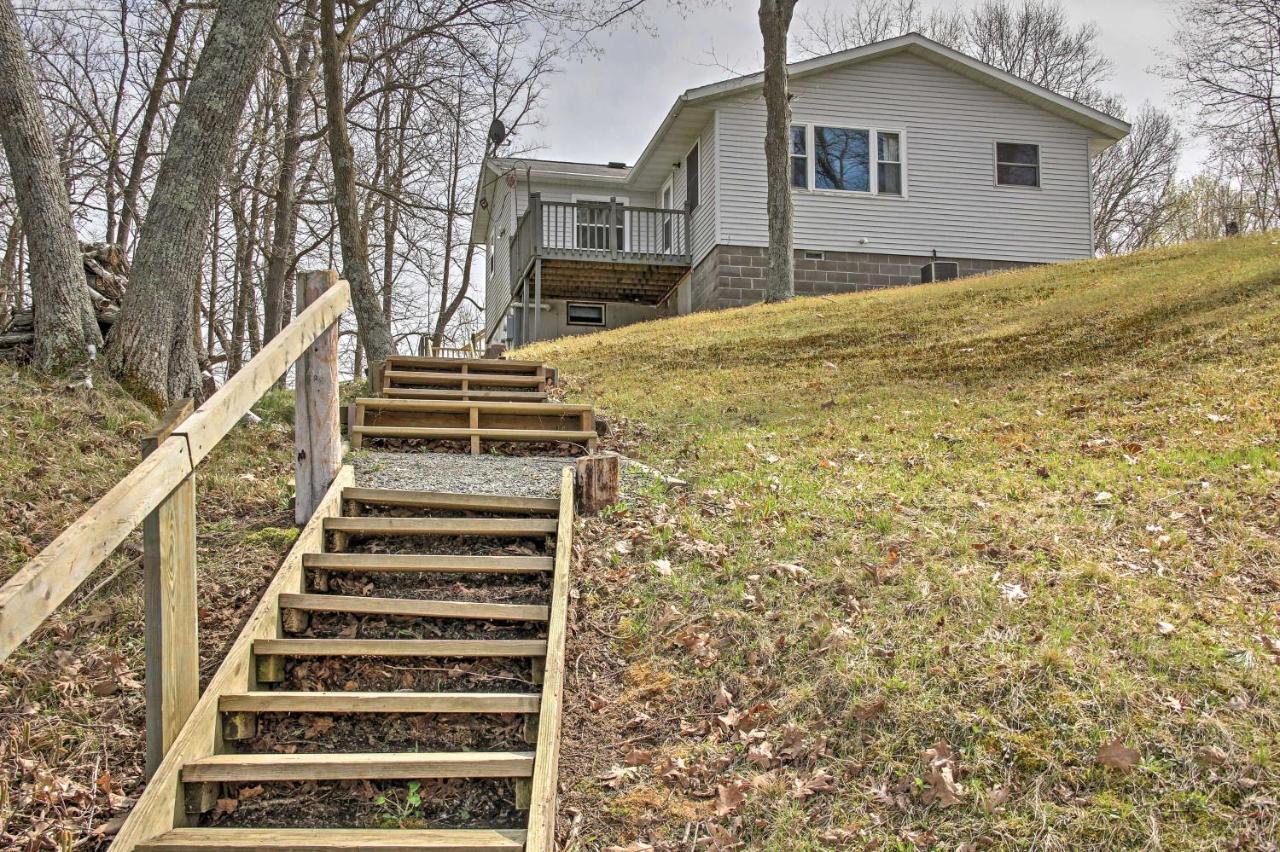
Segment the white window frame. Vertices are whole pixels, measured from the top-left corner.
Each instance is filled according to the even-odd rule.
[[[807,188],[792,187],[792,191],[816,195],[827,195],[841,197],[860,197],[893,200],[907,200],[909,195],[907,132],[900,127],[871,125],[857,127],[822,121],[806,122],[793,121],[791,127],[805,127],[807,166]],[[816,188],[816,166],[815,129],[818,125],[829,129],[864,131],[869,132],[869,190],[852,190]],[[878,141],[877,136],[881,133],[898,135],[902,191],[900,195],[879,192],[878,168]],[[790,183],[790,138],[788,134],[788,182]]]
[[[607,304],[599,302],[575,301],[566,301],[565,322],[566,326],[588,327],[601,328],[607,327]],[[573,307],[584,307],[599,308],[601,319],[599,323],[591,322],[581,322],[570,320],[570,309]]]
[[[1039,190],[1043,189],[1043,146],[1039,143],[1028,142],[1008,139],[994,139],[992,143],[992,174],[993,186],[999,189],[1016,191]],[[1032,146],[1036,149],[1037,159],[1035,167],[1037,180],[1035,185],[1001,183],[999,177],[999,167],[1002,163],[999,159],[998,148],[999,144]],[[1024,166],[1027,164],[1007,163],[1003,165],[1018,166]]]
[[[604,196],[588,194],[581,194],[573,193],[570,201],[575,205],[580,202],[615,202],[624,205],[624,217],[622,225],[624,246],[619,247],[619,251],[630,252],[630,211],[625,209],[629,204],[629,196]],[[578,244],[578,231],[577,210],[576,205],[574,211],[573,231],[575,248],[581,248]],[[585,250],[596,250],[594,249],[581,249]]]
[[[663,214],[662,230],[659,236],[659,241],[662,245],[662,252],[669,252],[675,243],[675,217],[670,214]],[[659,192],[657,206],[662,209],[675,209],[675,196],[674,192],[675,180],[674,171],[664,182]],[[664,197],[669,197],[669,202],[664,202]]]

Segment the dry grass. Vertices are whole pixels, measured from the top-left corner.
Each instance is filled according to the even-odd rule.
[[[142,788],[145,719],[140,534],[134,534],[0,670],[0,848],[22,850],[103,848]],[[138,460],[138,442],[154,422],[146,410],[104,379],[93,392],[72,391],[0,364],[0,480],[5,483],[0,499],[0,578],[8,578],[121,477]],[[291,429],[267,421],[261,426],[237,428],[197,473],[201,667],[207,681],[295,535],[289,502],[292,490]]]
[[[840,848],[1275,849],[1280,830],[1280,253],[1276,237],[1262,236],[948,283],[695,315],[531,347],[518,355],[555,362],[570,383],[570,396],[644,425],[636,455],[695,484],[683,497],[636,484],[626,506],[583,527],[565,748],[567,837],[572,848],[730,846],[796,850]]]

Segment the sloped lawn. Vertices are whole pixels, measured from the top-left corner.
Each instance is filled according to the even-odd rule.
[[[584,849],[609,848],[889,849],[1277,848],[1280,808],[1280,237],[1260,236],[949,283],[702,314],[533,347],[519,354],[559,365],[574,399],[594,399],[647,463],[692,482],[684,492],[633,476],[626,504],[581,528],[566,729],[562,837]]]

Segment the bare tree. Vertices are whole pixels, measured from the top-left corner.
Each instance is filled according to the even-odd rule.
[[[1261,177],[1261,197],[1269,197],[1269,220],[1280,214],[1273,191],[1280,183],[1277,165],[1280,161],[1280,0],[1180,0],[1179,25],[1172,54],[1162,71],[1178,84],[1181,100],[1197,112],[1202,131],[1212,140],[1220,158],[1238,162],[1243,159],[1263,171],[1251,175],[1247,168],[1239,176],[1256,184]]]
[[[1181,138],[1170,115],[1147,104],[1136,116],[1129,135],[1096,157],[1093,164],[1094,226],[1095,251],[1104,254],[1124,253],[1151,245],[1156,242],[1172,214],[1170,201],[1181,151]]]
[[[268,33],[280,0],[223,0],[184,98],[140,234],[129,287],[107,350],[108,364],[124,386],[152,406],[162,407],[171,399],[189,395],[202,396],[204,389],[195,355],[192,322],[198,270],[212,205],[238,130],[240,117],[268,45]]]
[[[54,371],[78,365],[91,358],[101,339],[85,279],[66,188],[52,138],[39,98],[37,83],[19,22],[11,0],[0,0],[0,131],[29,250],[29,267],[34,315],[33,364],[41,370]]]
[[[761,0],[758,15],[764,46],[764,96],[766,107],[765,148],[767,180],[767,210],[769,222],[769,240],[765,300],[772,302],[794,298],[793,205],[791,194],[789,155],[791,115],[787,62],[787,43],[796,0]]]
[[[359,22],[373,7],[374,0],[357,7],[346,20],[341,33],[337,30],[335,0],[321,0],[320,52],[322,57],[327,123],[327,134],[334,180],[334,202],[339,228],[344,274],[350,285],[359,334],[366,358],[372,363],[383,361],[395,349],[388,325],[370,278],[367,238],[359,212],[355,156],[348,132],[345,96],[342,77],[343,56]]]

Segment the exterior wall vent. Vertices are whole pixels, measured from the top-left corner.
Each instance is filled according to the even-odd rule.
[[[821,251],[806,250],[803,254],[803,259],[817,261],[825,259],[825,253]]]
[[[930,283],[955,279],[959,277],[957,262],[934,261],[921,267],[921,283]]]

